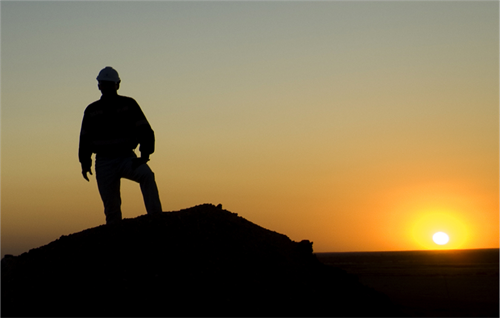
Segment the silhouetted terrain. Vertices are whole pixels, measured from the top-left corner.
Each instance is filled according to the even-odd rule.
[[[380,252],[316,253],[317,258],[325,264],[340,268],[351,274],[356,275],[361,283],[387,295],[394,302],[398,304],[404,316],[421,317],[499,317],[499,249],[466,249],[464,250],[431,250]]]
[[[286,236],[260,227],[235,214],[209,204],[205,204],[181,211],[142,216],[109,226],[104,225],[67,236],[18,256],[7,256],[2,259],[2,316],[241,316],[380,316],[397,315],[387,297],[361,285],[353,275],[323,264],[315,258],[310,241],[293,242]]]

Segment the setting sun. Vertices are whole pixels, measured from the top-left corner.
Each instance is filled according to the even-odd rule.
[[[438,232],[433,235],[433,240],[436,244],[440,245],[444,245],[448,243],[449,239],[449,237],[446,233],[440,232]]]
[[[468,230],[465,225],[465,223],[453,215],[458,213],[444,212],[429,212],[420,216],[420,218],[414,223],[413,230],[413,238],[423,249],[434,249],[438,248],[449,249],[463,248],[468,238]],[[451,236],[454,240],[449,240]]]

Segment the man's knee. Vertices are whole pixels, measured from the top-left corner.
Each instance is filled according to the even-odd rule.
[[[145,164],[137,168],[135,172],[136,177],[139,182],[155,180],[155,176],[153,172],[150,168],[150,167]]]

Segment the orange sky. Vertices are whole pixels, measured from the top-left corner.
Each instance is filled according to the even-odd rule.
[[[103,224],[105,215],[93,175],[89,184],[82,178],[77,156],[79,131],[84,108],[100,96],[95,78],[100,69],[109,64],[119,71],[122,82],[119,93],[137,99],[156,134],[156,150],[149,163],[155,173],[164,210],[174,211],[204,203],[222,203],[224,208],[266,228],[288,235],[292,240],[310,239],[316,252],[410,250],[448,248],[499,248],[499,80],[499,13],[498,2],[329,2],[10,2],[1,2],[1,190],[2,254],[19,254],[65,235]],[[138,184],[122,181],[123,215],[129,219],[145,213]],[[432,242],[433,232],[447,231],[451,241],[442,247]]]

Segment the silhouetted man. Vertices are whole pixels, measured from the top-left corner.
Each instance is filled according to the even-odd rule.
[[[102,94],[101,98],[88,106],[85,111],[80,134],[79,158],[82,168],[82,175],[89,182],[87,173],[91,174],[92,154],[96,152],[96,178],[100,194],[103,201],[107,225],[122,220],[120,189],[120,178],[126,178],[138,182],[142,192],[146,208],[148,214],[159,213],[162,209],[154,174],[147,164],[149,157],[154,151],[154,133],[140,107],[135,100],[129,97],[118,95],[120,80],[117,71],[110,67],[104,67],[97,76],[98,86]],[[140,144],[141,157],[137,158],[134,149]]]

